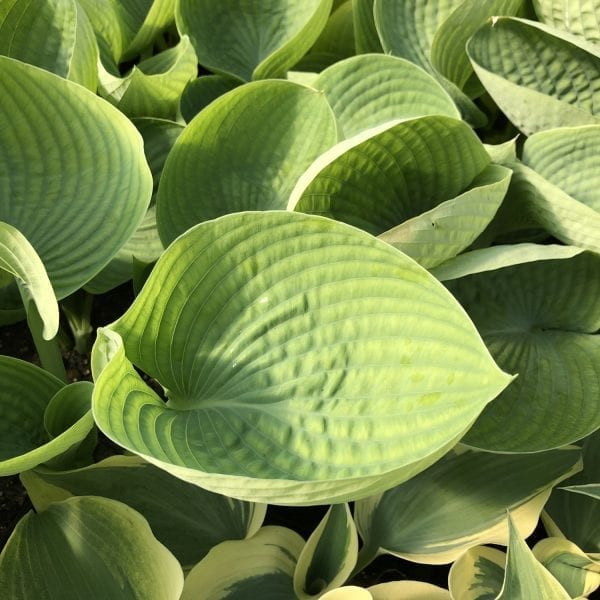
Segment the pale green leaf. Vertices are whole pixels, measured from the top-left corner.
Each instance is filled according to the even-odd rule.
[[[23,299],[34,303],[43,323],[43,337],[47,340],[54,338],[58,330],[59,322],[59,309],[52,285],[47,275],[44,265],[35,250],[19,230],[6,223],[0,222],[0,271],[16,279]]]
[[[434,208],[395,227],[379,236],[383,240],[405,253],[426,268],[430,269],[454,257],[472,244],[491,222],[499,207],[507,191],[512,173],[509,169],[496,165],[488,165],[473,181],[467,191],[453,199],[443,202]]]
[[[600,291],[600,257],[589,253],[578,254],[572,258],[555,258],[554,250],[549,247],[548,258],[469,276],[449,283],[449,288],[463,305],[476,325],[492,354],[505,370],[519,374],[514,383],[491,405],[487,407],[464,440],[467,444],[490,450],[510,452],[533,452],[561,446],[584,437],[600,427],[600,407],[596,400],[600,390],[600,337],[597,333],[600,326],[600,306],[596,300]]]
[[[426,115],[446,115],[451,117],[460,118],[460,113],[447,93],[434,78],[419,67],[403,59],[381,54],[366,54],[347,59],[339,62],[325,70],[312,82],[311,86],[324,92],[335,114],[340,131],[340,137],[349,138],[367,129],[398,119],[406,119]]]
[[[156,538],[169,549],[184,566],[191,567],[203,558],[211,548],[226,540],[243,539],[254,534],[263,522],[266,505],[254,505],[226,498],[180,480],[134,456],[114,456],[86,468],[63,472],[40,468],[21,476],[37,511],[45,509],[48,503],[69,494],[80,496],[90,495],[111,498],[132,507],[147,519]]]
[[[80,385],[74,384],[64,387],[64,383],[35,365],[8,356],[0,356],[0,380],[4,383],[0,389],[0,476],[12,475],[30,469],[63,453],[82,442],[91,431],[94,424],[89,409],[90,389],[82,390]],[[87,395],[88,407],[87,412],[73,415],[70,406],[72,393],[80,397],[82,392]],[[58,395],[47,422],[53,426],[50,433],[46,428],[45,413],[56,395]],[[61,416],[61,407],[57,402],[66,403],[66,414]]]
[[[383,52],[375,24],[373,10],[374,0],[351,0],[353,9],[354,34],[357,54],[368,53],[379,53]]]
[[[183,235],[162,255],[140,295],[126,314],[108,328],[100,329],[92,360],[95,381],[94,414],[103,431],[113,440],[182,478],[237,498],[295,504],[341,501],[384,490],[425,468],[455,444],[486,404],[508,384],[511,378],[497,369],[463,310],[432,276],[397,250],[361,231],[327,219],[294,213],[274,211],[231,215],[199,225]],[[166,405],[138,377],[132,363],[166,387],[169,400]]]
[[[374,600],[451,600],[451,596],[447,590],[428,583],[415,581],[394,581],[375,585],[368,588]]]
[[[356,586],[343,586],[343,587],[332,590],[326,593],[322,596],[320,596],[320,600],[373,600],[372,594],[366,589]]]
[[[558,29],[580,36],[594,43],[600,42],[600,7],[596,0],[532,0],[535,11],[540,21]]]
[[[569,491],[575,493],[583,494],[595,499],[600,500],[600,484],[588,484],[586,485],[578,485],[568,486],[560,488],[561,489]]]
[[[316,160],[298,181],[290,196],[288,208],[300,212],[321,215],[348,223],[377,235],[454,197],[464,191],[489,162],[489,158],[482,145],[470,127],[460,120],[444,116],[432,115],[399,122],[392,122],[366,131],[335,146]]]
[[[104,267],[133,233],[145,214],[151,195],[151,175],[143,155],[142,139],[133,126],[118,110],[80,86],[45,71],[9,58],[0,57],[0,77],[4,99],[0,106],[0,219],[19,229],[40,256],[59,301],[78,289]],[[1,303],[4,308],[15,308],[6,304],[4,290],[0,290]]]
[[[381,495],[357,502],[355,516],[358,529],[364,543],[361,556],[374,558],[375,554],[388,553],[417,562],[429,564],[445,564],[457,559],[467,548],[484,543],[508,544],[506,509],[510,508],[521,532],[528,536],[537,524],[541,510],[551,491],[551,487],[581,469],[580,452],[575,447],[538,454],[506,455],[469,451],[458,454],[450,454],[422,473]]]
[[[316,157],[335,144],[337,139],[335,118],[324,96],[313,89],[286,81],[275,80],[250,83],[236,88],[212,103],[188,125],[175,144],[166,162],[157,197],[157,217],[160,236],[166,245],[193,225],[229,213],[250,210],[284,209],[297,179]]]
[[[98,497],[77,497],[50,505],[45,511],[38,514],[30,512],[20,521],[0,556],[0,586],[6,598],[13,600],[45,600],[85,598],[91,600],[117,599],[122,600],[178,600],[183,586],[183,574],[180,566],[171,553],[155,539],[145,519],[134,510],[119,502]]]
[[[187,84],[197,76],[197,62],[194,50],[187,36],[183,36],[177,45],[140,62],[124,78],[116,77],[105,71],[101,72],[99,88],[100,95],[118,107],[120,111],[131,117],[152,117],[168,119],[176,118],[181,95]]]
[[[299,557],[294,574],[294,590],[297,597],[303,599],[319,596],[334,589],[345,582],[349,578],[356,563],[358,548],[358,536],[348,504],[338,504],[332,506],[308,540]]]
[[[593,83],[600,77],[600,49],[536,22],[500,16],[479,29],[467,44],[467,51],[478,76],[498,106],[517,128],[527,135],[539,131],[556,127],[591,124],[599,121],[600,113],[597,109],[596,90]]]
[[[500,593],[502,588],[505,574],[506,554],[500,550],[483,546],[472,547],[456,560],[449,571],[449,586],[452,600],[495,600]]]
[[[182,94],[180,100],[180,111],[183,118],[186,122],[191,121],[193,117],[212,102],[225,93],[230,91],[239,85],[239,81],[222,75],[205,75],[192,81],[187,85]]]
[[[332,5],[332,0],[306,0],[299,2],[292,0],[263,0],[259,2],[247,2],[243,0],[180,0],[177,5],[176,18],[179,31],[190,36],[200,63],[209,70],[234,77],[244,81],[281,77],[310,49],[327,23]]]
[[[571,246],[545,245],[522,243],[523,244],[500,245],[467,252],[433,269],[432,273],[441,281],[448,281],[487,271],[492,271],[512,266],[539,261],[570,258],[582,253],[583,249]]]
[[[496,600],[530,600],[534,598],[544,598],[555,600],[570,600],[570,596],[555,578],[535,558],[516,528],[509,515],[510,541],[508,549],[504,585]]]
[[[35,2],[28,0],[4,0],[0,5],[0,54],[34,65],[80,84],[95,92],[97,85],[97,71],[98,49],[92,28],[86,15],[75,0],[39,0]]]
[[[252,538],[241,541],[230,541],[224,542],[213,548],[205,558],[192,569],[186,579],[181,600],[196,600],[201,597],[219,600],[247,600],[251,598],[259,598],[263,600],[278,600],[295,597],[293,589],[293,575],[297,560],[304,545],[304,540],[294,531],[282,527],[268,526],[259,530]]]
[[[516,137],[508,141],[500,144],[484,144],[484,146],[493,163],[509,165],[517,159],[516,152],[517,152],[516,143],[518,138]]]
[[[592,560],[575,544],[563,538],[550,537],[539,541],[533,549],[533,554],[537,559],[561,584],[572,598],[587,596],[600,587],[600,562]]]

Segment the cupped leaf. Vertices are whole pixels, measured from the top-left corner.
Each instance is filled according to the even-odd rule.
[[[41,0],[34,2],[27,0],[4,0],[0,6],[0,54],[34,65],[80,84],[95,92],[98,80],[97,71],[98,49],[93,30],[85,13],[75,0]]]
[[[68,471],[58,471],[42,468],[22,474],[21,477],[37,510],[45,510],[48,504],[70,495],[82,496],[89,495],[107,497],[124,503],[133,508],[146,518],[158,540],[170,550],[184,567],[191,567],[207,555],[211,548],[224,541],[251,537],[261,525],[266,511],[266,505],[255,505],[226,498],[180,480],[134,456],[114,456],[86,468]]]
[[[408,600],[451,600],[451,596],[447,590],[428,583],[415,581],[395,581],[376,585],[368,588],[373,600],[395,600],[399,599]]]
[[[42,259],[58,300],[77,290],[104,267],[137,228],[147,208],[151,193],[151,175],[144,158],[141,138],[133,126],[119,111],[80,86],[45,71],[9,58],[0,57],[0,75],[4,99],[0,107],[0,219],[17,228],[27,239]],[[2,289],[0,302],[7,308],[5,295]]]
[[[309,538],[300,555],[294,574],[294,590],[297,597],[302,599],[318,597],[344,583],[349,577],[356,563],[358,548],[358,537],[353,519],[347,504],[339,504],[331,506],[319,525]]]
[[[178,600],[183,586],[183,575],[180,565],[170,552],[155,539],[145,519],[134,510],[119,502],[98,497],[77,497],[50,505],[45,511],[38,514],[30,512],[20,521],[0,556],[0,588],[8,599],[15,600],[51,600],[55,598],[86,598],[92,600],[111,598],[126,600]]]
[[[284,209],[297,179],[316,157],[335,144],[337,140],[335,118],[323,94],[315,90],[286,81],[273,80],[248,84],[235,89],[215,101],[193,120],[179,138],[167,160],[158,192],[157,215],[159,233],[165,245],[195,224],[232,212],[267,209]]]
[[[527,135],[539,131],[556,127],[591,124],[599,121],[600,113],[597,109],[595,82],[600,77],[600,51],[588,43],[535,22],[516,18],[500,17],[494,19],[479,29],[467,44],[468,53],[476,73],[496,103],[517,128]]]
[[[317,159],[301,177],[290,196],[287,208],[300,212],[323,215],[355,226],[377,235],[454,197],[464,191],[489,162],[489,158],[483,146],[469,126],[454,118],[432,115],[399,122],[392,122],[366,131],[335,146]]]
[[[510,169],[497,165],[489,165],[472,182],[469,190],[453,199],[442,203],[434,208],[395,227],[379,236],[383,240],[404,252],[429,270],[454,257],[473,243],[493,219],[507,191],[512,173]]]
[[[12,475],[32,468],[64,453],[80,444],[89,434],[94,425],[90,410],[91,389],[87,383],[84,390],[79,383],[63,387],[64,383],[42,369],[31,364],[12,357],[0,356],[0,373],[3,384],[0,390],[0,476]],[[71,409],[74,395],[80,400],[82,393],[87,399],[87,412],[74,413]],[[52,412],[46,421],[45,413],[50,408]],[[46,425],[52,425],[50,431],[46,430]]]
[[[294,598],[293,576],[296,563],[305,541],[294,531],[282,527],[268,526],[260,529],[252,538],[241,541],[230,541],[224,542],[213,548],[205,558],[193,568],[186,578],[181,600],[196,600],[200,597],[239,600],[251,598],[260,598],[266,600],[279,600],[283,598]]]
[[[0,222],[0,275],[3,271],[10,279],[15,278],[25,304],[33,301],[43,323],[43,337],[47,340],[54,338],[58,330],[59,322],[59,309],[52,285],[47,275],[44,265],[35,250],[19,230],[6,223]]]
[[[190,82],[185,88],[180,99],[180,111],[183,118],[187,123],[203,109],[219,97],[240,85],[239,81],[222,75],[204,75]]]
[[[544,539],[537,543],[533,549],[533,553],[536,558],[561,584],[572,598],[584,596],[586,597],[600,587],[600,562],[592,560],[575,544],[565,539],[552,537]]]
[[[336,116],[341,136],[349,138],[365,130],[396,119],[406,119],[426,115],[446,115],[451,117],[460,118],[460,113],[448,94],[433,77],[416,65],[403,59],[381,54],[364,54],[338,62],[325,70],[311,83],[312,87],[324,92]]]
[[[500,550],[483,546],[476,546],[468,550],[457,559],[452,566],[449,573],[449,586],[452,600],[479,600],[484,599],[495,600],[501,592],[504,580],[506,559],[506,554]]]
[[[159,236],[156,220],[156,208],[155,203],[158,186],[166,159],[177,139],[183,130],[183,125],[169,120],[150,118],[137,118],[132,121],[142,136],[144,143],[144,152],[152,174],[153,184],[153,191],[150,205],[140,225],[107,266],[85,286],[86,290],[94,294],[104,293],[133,278],[136,260],[146,264],[155,262],[163,252],[164,248]]]
[[[244,81],[281,77],[310,49],[327,23],[333,0],[306,0],[302,2],[291,0],[269,0],[249,3],[242,0],[222,0],[216,3],[211,0],[180,0],[177,5],[176,18],[179,31],[190,36],[200,63],[209,70],[234,77]]]
[[[549,248],[548,259],[477,274],[450,282],[449,287],[466,309],[476,325],[492,354],[505,370],[519,374],[516,380],[494,403],[486,408],[464,440],[467,444],[490,450],[509,452],[533,452],[561,446],[584,437],[600,427],[600,408],[597,399],[600,389],[600,306],[597,300],[600,289],[600,257],[586,252],[570,258],[554,259],[554,250]]]
[[[173,243],[160,259],[140,295],[122,318],[100,332],[91,361],[95,377],[94,415],[102,430],[116,442],[180,477],[237,498],[288,504],[310,504],[347,500],[385,489],[425,468],[449,449],[471,424],[483,407],[509,383],[510,377],[497,369],[463,310],[432,276],[397,250],[367,234],[328,219],[278,211],[235,214],[196,226]],[[170,399],[165,405],[138,376],[132,363],[161,383]]]
[[[594,43],[600,42],[600,6],[593,0],[532,0],[535,11],[540,21],[558,29],[580,36]]]
[[[363,565],[378,554],[388,553],[420,563],[441,564],[452,562],[470,547],[484,543],[508,544],[506,509],[510,509],[521,533],[528,535],[535,529],[541,511],[554,485],[581,469],[581,454],[575,447],[533,455],[504,455],[470,451],[448,455],[427,470],[408,481],[380,495],[357,502],[355,516],[358,529],[364,543],[360,553],[359,563]]]
[[[570,596],[550,572],[539,563],[525,542],[509,515],[510,539],[507,556],[505,577],[503,587],[496,600],[530,600],[534,598],[546,598],[554,600],[569,600]]]
[[[380,53],[383,51],[375,24],[374,15],[374,0],[352,0],[354,33],[357,54],[368,53]]]
[[[197,76],[197,62],[194,50],[187,36],[183,36],[176,46],[137,63],[125,78],[116,77],[103,70],[100,77],[99,93],[121,111],[130,117],[152,117],[168,119],[176,118],[181,95],[187,84]]]

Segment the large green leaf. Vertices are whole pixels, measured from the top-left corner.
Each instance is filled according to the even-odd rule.
[[[495,600],[502,590],[504,579],[506,559],[506,554],[500,550],[483,546],[476,546],[468,550],[457,559],[452,566],[449,573],[449,586],[452,600]]]
[[[295,598],[293,583],[293,576],[297,560],[304,545],[304,540],[294,531],[282,527],[268,526],[261,529],[250,539],[241,541],[227,541],[216,546],[187,576],[181,600],[196,600],[200,598],[215,598],[233,600],[246,600],[250,598],[259,598],[263,600],[280,600],[284,598]]]
[[[117,77],[104,70],[101,71],[99,90],[100,95],[119,108],[119,110],[131,117],[152,117],[168,119],[176,118],[179,106],[180,98],[187,84],[197,76],[197,62],[195,53],[188,37],[184,35],[176,46],[148,58],[135,65],[125,78]]]
[[[532,452],[561,446],[584,437],[600,427],[600,408],[597,399],[600,389],[600,305],[597,301],[600,290],[600,257],[589,253],[582,253],[570,258],[555,258],[554,250],[550,246],[547,259],[477,274],[449,282],[450,289],[464,306],[478,328],[492,354],[505,370],[519,374],[515,382],[491,405],[487,407],[463,440],[470,445],[495,451],[518,452]]]
[[[508,549],[504,585],[496,600],[530,600],[534,598],[546,598],[554,600],[570,600],[570,596],[550,572],[543,567],[536,559],[516,528],[509,515],[510,541]]]
[[[145,155],[152,174],[153,182],[153,189],[151,202],[147,212],[138,228],[106,267],[85,286],[86,291],[96,294],[103,293],[131,279],[133,275],[135,260],[145,263],[154,263],[162,253],[164,249],[159,237],[156,219],[156,208],[155,203],[158,186],[165,162],[175,142],[183,130],[184,126],[173,121],[151,118],[138,118],[131,120],[143,137]]]
[[[419,67],[406,60],[383,54],[364,54],[338,62],[322,72],[311,85],[315,88],[324,92],[335,114],[342,137],[349,138],[365,130],[396,119],[406,119],[426,115],[446,115],[451,117],[460,118],[460,113],[447,93],[433,77]]]
[[[0,55],[5,55],[42,68],[80,84],[95,92],[98,80],[97,71],[98,49],[93,30],[85,13],[75,0],[39,0],[35,2],[28,0],[4,0],[0,5]]]
[[[176,18],[179,31],[190,36],[200,63],[209,70],[235,77],[243,81],[281,77],[309,50],[327,23],[333,0],[306,0],[299,2],[292,0],[263,0],[259,2],[248,2],[244,0],[180,0],[177,5]]]
[[[533,0],[535,11],[540,21],[557,28],[585,38],[594,43],[600,42],[600,7],[595,0]]]
[[[104,267],[133,233],[142,219],[150,200],[152,181],[143,153],[142,140],[131,123],[116,109],[80,86],[45,71],[9,58],[0,57],[0,77],[3,100],[0,106],[0,219],[18,229],[28,240],[43,262],[58,299],[62,299],[83,285]],[[7,305],[5,290],[0,290],[0,302],[4,308],[15,308]]]
[[[382,491],[425,468],[452,447],[481,411],[511,380],[495,366],[473,326],[451,296],[425,270],[393,248],[363,232],[328,219],[278,211],[230,215],[195,227],[174,242],[159,260],[140,295],[124,316],[100,333],[91,359],[95,378],[94,413],[98,424],[110,438],[177,476],[234,497],[287,504],[308,504],[344,500]],[[133,364],[160,382],[169,397],[167,405],[138,377]]]
[[[355,226],[377,235],[456,196],[465,190],[490,161],[483,146],[470,127],[463,122],[450,117],[433,115],[397,122],[392,122],[366,131],[335,146],[316,160],[298,181],[289,199],[288,208],[301,212],[326,216]]]
[[[180,480],[134,456],[114,456],[86,468],[69,471],[56,471],[42,468],[20,475],[37,510],[43,510],[51,502],[73,495],[82,496],[89,495],[105,497],[120,501],[135,509],[147,519],[156,538],[169,549],[184,566],[191,567],[203,558],[211,548],[226,540],[243,539],[254,534],[262,523],[266,509],[266,505],[254,505],[226,498]]]
[[[232,90],[240,84],[238,80],[228,77],[220,75],[204,75],[192,81],[187,85],[182,94],[180,100],[180,111],[183,118],[186,122],[192,121],[193,117],[212,102],[222,95]]]
[[[374,0],[351,0],[353,9],[354,36],[355,38],[356,50],[358,54],[367,53],[378,53],[383,52],[375,24],[373,10]]]
[[[24,303],[33,302],[43,324],[43,337],[47,340],[54,338],[58,330],[59,322],[59,309],[52,285],[48,277],[44,266],[35,250],[19,230],[6,223],[0,222],[0,278],[3,284],[8,284],[13,277],[16,279]],[[4,282],[4,275],[8,275],[8,280]]]
[[[427,470],[408,481],[380,495],[357,502],[355,515],[357,526],[364,543],[360,553],[359,564],[364,564],[379,554],[388,553],[421,563],[440,564],[452,562],[470,547],[484,543],[508,544],[506,509],[510,508],[521,532],[528,536],[537,524],[541,510],[551,491],[551,487],[581,469],[580,452],[575,447],[538,454],[507,455],[470,451],[448,455]]]
[[[266,209],[284,209],[297,179],[316,157],[336,143],[335,118],[323,94],[315,90],[286,81],[273,80],[242,85],[216,100],[191,122],[176,142],[167,160],[159,188],[157,202],[157,217],[160,236],[166,245],[193,225],[231,212]]]
[[[344,583],[349,577],[356,563],[358,548],[358,537],[353,519],[348,504],[338,504],[331,507],[317,528],[311,535],[299,556],[294,575],[294,590],[297,597],[303,599],[314,598],[331,590]]]
[[[595,82],[600,76],[600,50],[588,43],[535,22],[517,18],[499,17],[480,28],[467,45],[468,53],[478,76],[496,103],[517,128],[527,135],[539,131],[556,127],[598,123],[600,115],[597,106]]]
[[[93,428],[93,420],[90,412],[91,384],[72,384],[68,386],[39,367],[12,357],[0,356],[0,379],[3,383],[0,389],[0,476],[12,475],[32,468],[66,452],[83,441]],[[74,413],[72,407],[74,402],[81,407],[87,398],[87,410]],[[46,418],[49,407],[52,411],[52,419]],[[49,432],[46,426],[52,426]]]
[[[117,501],[95,497],[76,497],[51,505],[44,511],[37,514],[30,512],[20,521],[0,556],[0,587],[5,598],[13,600],[54,600],[58,598],[100,600],[178,600],[183,587],[183,575],[180,565],[170,552],[155,539],[145,519],[134,510]]]
[[[473,243],[493,219],[507,191],[512,173],[510,169],[497,165],[489,165],[472,182],[469,189],[454,199],[443,202],[434,208],[395,227],[379,236],[383,240],[404,252],[425,267],[430,269],[454,257]]]

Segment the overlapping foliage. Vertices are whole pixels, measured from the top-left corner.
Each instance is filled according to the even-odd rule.
[[[262,1],[114,0],[6,0],[0,14],[0,323],[27,320],[42,366],[0,356],[0,476],[19,475],[35,508],[18,523],[0,556],[0,596],[16,600],[54,598],[179,599],[563,599],[587,597],[600,586],[600,116],[597,97],[600,79],[600,3],[590,0],[358,0]],[[91,382],[68,382],[58,344],[61,311],[79,351],[87,352],[91,298],[131,280],[137,297],[118,319],[95,332]],[[363,587],[365,569],[382,553],[425,565],[451,565],[447,582],[389,581]],[[268,505],[327,505],[327,512],[307,540],[292,528],[270,524]],[[121,454],[95,461],[99,433],[116,444]]]

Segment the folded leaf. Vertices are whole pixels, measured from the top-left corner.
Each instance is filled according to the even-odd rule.
[[[495,600],[501,592],[504,580],[506,558],[506,554],[500,550],[483,546],[476,546],[468,550],[455,561],[449,572],[449,586],[452,600],[479,600],[483,598]]]
[[[374,0],[351,0],[353,11],[354,33],[357,54],[370,53],[381,53],[382,49],[381,45],[375,24],[373,10]]]
[[[283,212],[233,214],[195,227],[175,241],[159,260],[140,295],[126,314],[108,328],[100,329],[92,360],[95,381],[94,415],[102,430],[115,441],[177,476],[233,497],[287,504],[311,504],[345,500],[384,490],[425,468],[448,450],[467,429],[485,405],[509,383],[510,377],[497,369],[463,310],[432,276],[397,250],[365,233],[328,219]],[[133,364],[161,383],[169,398],[167,405],[138,377]]]

